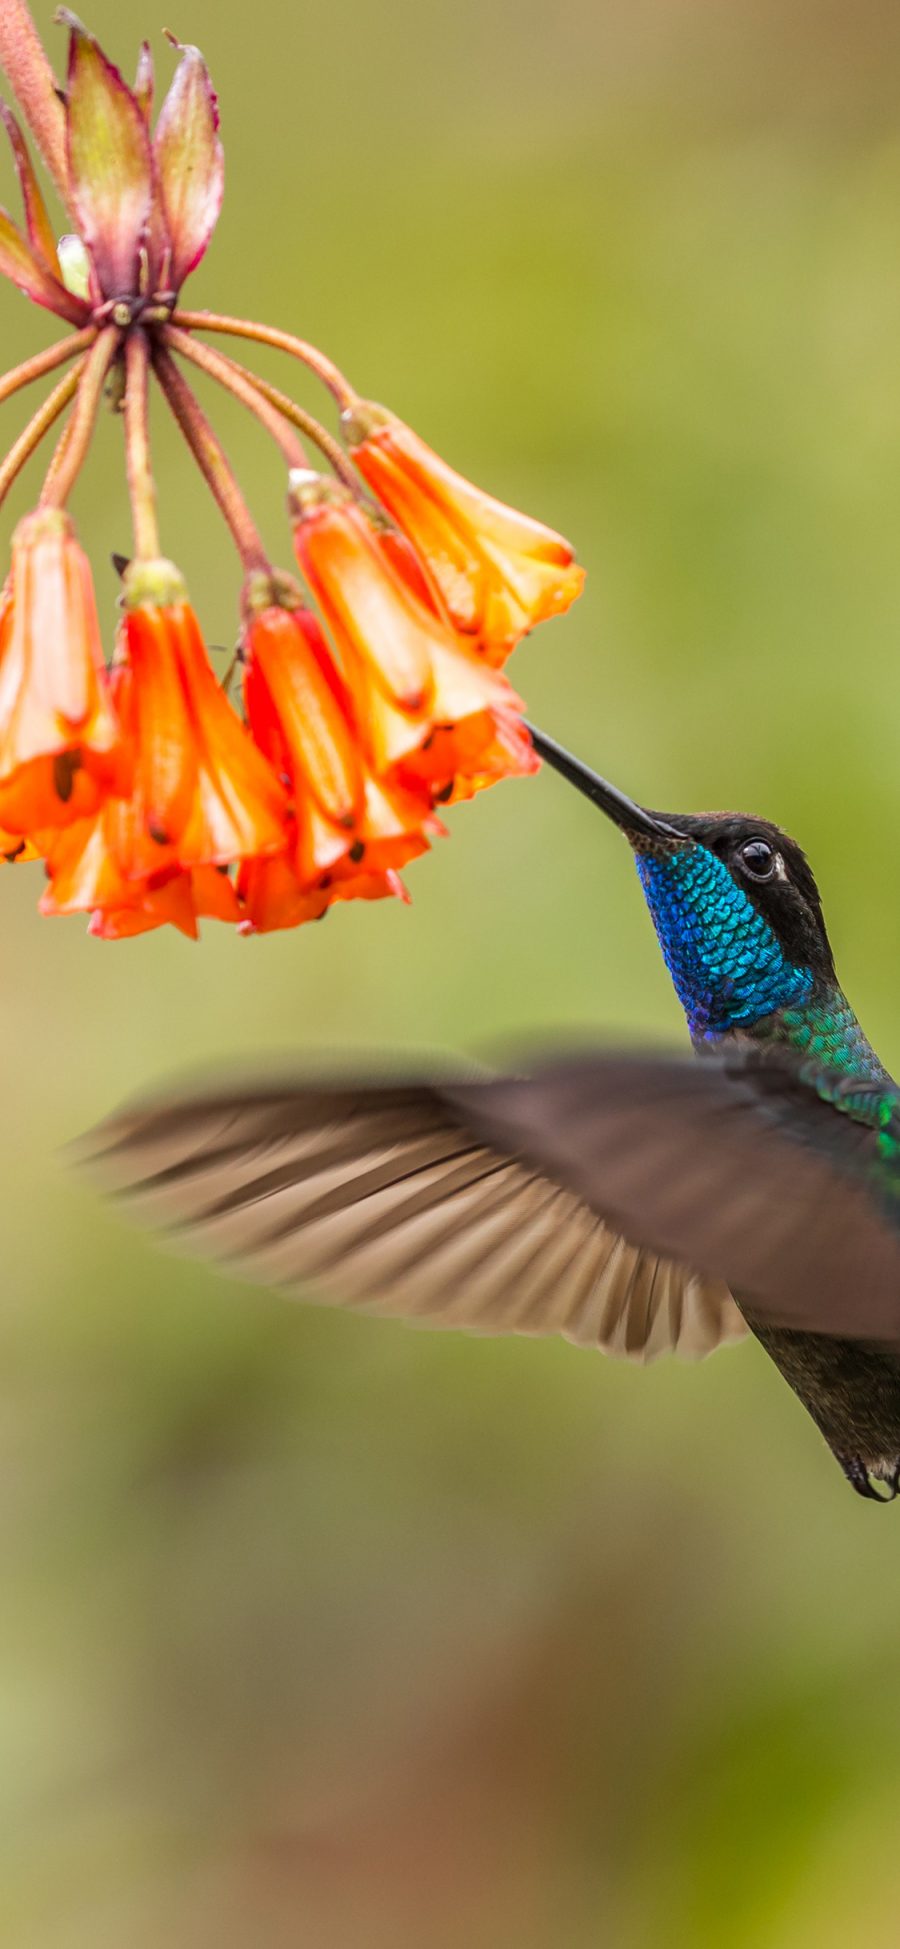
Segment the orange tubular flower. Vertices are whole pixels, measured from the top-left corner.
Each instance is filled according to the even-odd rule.
[[[23,835],[68,824],[96,806],[110,777],[118,730],[110,699],[89,563],[78,545],[70,518],[59,510],[45,510],[26,516],[14,531],[11,576],[0,610],[0,823],[9,832]]]
[[[359,744],[347,694],[316,618],[307,611],[270,604],[250,614],[246,632],[245,698],[249,725],[258,744],[275,768],[289,781],[293,818],[288,850],[299,890],[331,889],[331,898],[353,897],[347,888],[359,888],[363,897],[373,897],[368,882],[375,876],[398,868],[428,848],[428,833],[440,829],[429,811],[430,795],[420,786],[416,793],[375,777]]]
[[[502,664],[519,639],[536,624],[566,610],[581,592],[585,572],[575,564],[572,547],[555,531],[497,501],[460,476],[396,416],[374,403],[358,402],[344,413],[343,428],[356,464],[367,483],[422,558],[456,628],[472,639],[491,663]]]
[[[279,781],[233,711],[209,663],[198,623],[177,570],[168,562],[133,563],[124,579],[123,656],[132,681],[128,728],[133,745],[134,767],[128,834],[119,845],[125,877],[138,877],[165,862],[185,867],[224,864],[281,850],[287,799]]]
[[[506,761],[501,761],[497,730],[516,720],[522,705],[503,676],[470,653],[453,629],[438,599],[425,599],[419,561],[404,539],[374,527],[346,489],[315,477],[294,478],[292,504],[296,519],[294,537],[298,561],[340,650],[357,717],[376,773],[441,800],[466,795],[505,774],[537,768],[525,731],[507,741]]]

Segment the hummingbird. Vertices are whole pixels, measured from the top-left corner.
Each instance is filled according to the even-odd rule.
[[[173,1229],[178,1248],[215,1257],[260,1282],[379,1314],[484,1333],[561,1334],[574,1342],[643,1361],[668,1351],[693,1358],[752,1333],[816,1424],[857,1494],[890,1502],[900,1488],[900,1092],[867,1039],[838,982],[816,882],[800,846],[771,821],[730,812],[661,815],[636,803],[534,726],[529,727],[538,754],[608,818],[629,843],[662,953],[687,1020],[692,1054],[590,1048],[533,1058],[511,1072],[462,1071],[380,1078],[341,1075],[217,1088],[126,1107],[89,1134],[82,1155],[98,1181],[133,1205],[141,1218]]]

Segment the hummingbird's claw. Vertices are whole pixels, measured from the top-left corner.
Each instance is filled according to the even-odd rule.
[[[859,1456],[849,1457],[838,1457],[845,1476],[859,1496],[881,1503],[888,1503],[894,1500],[900,1489],[900,1460],[896,1463],[893,1471],[886,1483],[886,1494],[876,1487],[868,1469]]]

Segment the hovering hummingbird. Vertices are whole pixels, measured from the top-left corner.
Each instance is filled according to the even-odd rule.
[[[698,1060],[673,1055],[592,1051],[534,1062],[524,1074],[451,1073],[405,1081],[335,1080],[229,1090],[124,1109],[88,1138],[90,1168],[150,1220],[173,1226],[184,1249],[219,1257],[258,1281],[388,1315],[491,1333],[553,1334],[643,1361],[669,1350],[693,1357],[752,1332],[814,1419],[855,1491],[873,1500],[893,1500],[900,1485],[900,1091],[876,1056],[838,984],[816,883],[799,845],[770,822],[737,814],[661,815],[640,807],[542,733],[531,730],[539,754],[625,833]]]

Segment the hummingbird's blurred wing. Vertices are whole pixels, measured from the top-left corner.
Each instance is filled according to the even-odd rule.
[[[147,1221],[174,1228],[178,1246],[224,1260],[259,1281],[384,1313],[495,1332],[555,1333],[643,1358],[669,1347],[700,1353],[741,1330],[733,1292],[754,1323],[900,1341],[900,1198],[892,1214],[876,1128],[855,1119],[870,1108],[865,1078],[826,1083],[848,1114],[817,1094],[816,1079],[788,1056],[752,1053],[700,1060],[598,1053],[540,1065],[529,1075],[389,1084],[343,1082],[209,1096],[123,1111],[88,1138],[94,1177],[127,1197]]]
[[[748,1331],[726,1287],[625,1239],[591,1206],[542,1168],[481,1141],[435,1084],[339,1083],[189,1099],[125,1110],[84,1139],[82,1161],[105,1189],[125,1197],[141,1220],[170,1229],[177,1249],[219,1259],[246,1277],[318,1300],[427,1325],[488,1333],[557,1334],[632,1360],[649,1361],[668,1351],[696,1359]]]

